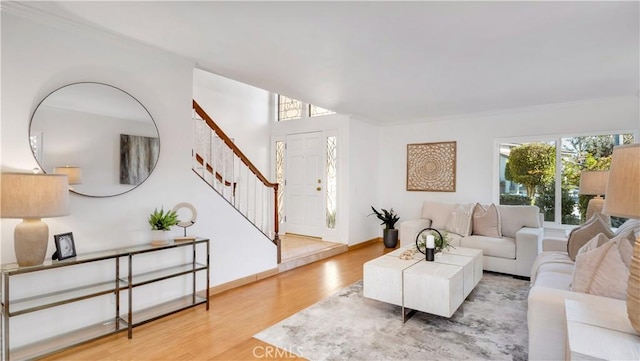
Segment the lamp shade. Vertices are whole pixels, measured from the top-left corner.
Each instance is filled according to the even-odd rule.
[[[18,173],[2,173],[0,186],[1,190],[0,209],[0,217],[5,218],[41,218],[54,217],[68,215],[70,212],[69,201],[68,180],[66,175],[48,174]]]
[[[603,213],[615,216],[627,218],[640,218],[640,143],[614,147],[607,188]]]
[[[54,167],[54,174],[66,174],[68,177],[68,185],[81,184],[82,182],[82,173],[80,167],[65,166],[63,167]]]
[[[580,181],[579,194],[586,195],[605,195],[606,191],[607,183],[609,175],[609,171],[581,171]]]

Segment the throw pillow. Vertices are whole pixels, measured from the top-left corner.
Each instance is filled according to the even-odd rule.
[[[599,247],[610,241],[610,238],[605,235],[606,234],[600,233],[586,243],[578,250],[576,254],[576,258],[580,255],[584,253],[586,253]]]
[[[476,202],[473,213],[473,235],[477,235],[491,237],[501,237],[500,218],[496,206],[492,204],[486,207]]]
[[[445,228],[449,232],[454,233],[465,237],[471,235],[472,216],[473,204],[456,204],[453,210]]]
[[[431,220],[431,227],[436,229],[441,230],[445,229],[450,216],[452,211],[453,211],[454,205],[453,203],[445,203],[441,202],[425,201],[423,205],[421,218]]]
[[[592,294],[607,297],[625,300],[627,295],[627,284],[632,247],[630,243],[624,238],[620,237],[616,237],[607,242],[603,245],[577,255],[571,287],[572,291]],[[592,239],[596,244],[602,236],[598,235]]]
[[[614,234],[607,225],[596,212],[586,223],[572,230],[567,243],[567,252],[570,258],[575,261],[577,252],[583,245],[600,233],[602,233],[609,238],[613,238]]]

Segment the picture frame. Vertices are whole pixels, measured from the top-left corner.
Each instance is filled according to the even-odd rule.
[[[75,257],[77,256],[76,251],[74,240],[72,232],[67,232],[69,233],[65,233],[54,235],[54,239],[56,248],[56,252],[53,254],[52,259],[55,260],[62,260]]]
[[[447,142],[422,143],[418,144],[407,144],[407,163],[406,186],[406,191],[423,191],[452,192],[456,192],[456,161],[457,145],[455,141]]]

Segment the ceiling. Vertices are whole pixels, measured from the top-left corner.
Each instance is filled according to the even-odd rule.
[[[453,115],[619,96],[638,96],[640,52],[640,3],[636,1],[571,2],[484,2],[480,1],[410,2],[333,2],[267,2],[161,1],[121,2],[70,1],[28,4],[33,7],[140,41],[195,60],[199,68],[248,84],[315,104],[322,107],[379,123],[422,121]]]

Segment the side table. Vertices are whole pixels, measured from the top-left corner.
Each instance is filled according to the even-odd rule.
[[[567,335],[566,340],[566,360],[640,360],[640,337],[631,326],[626,310],[626,302],[621,300],[598,297],[592,299],[579,301],[566,298],[565,303]]]

